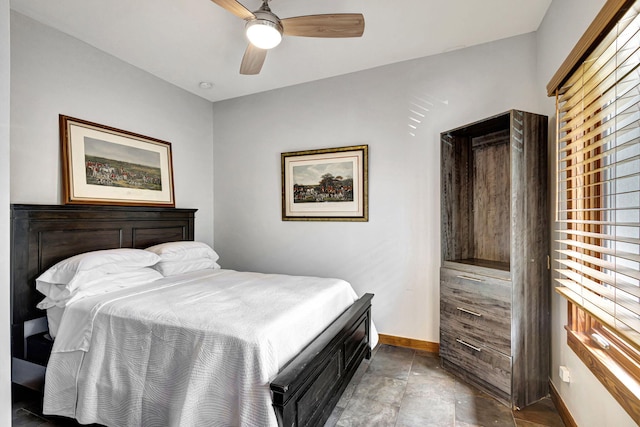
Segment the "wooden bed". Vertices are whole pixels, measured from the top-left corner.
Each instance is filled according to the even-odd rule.
[[[43,297],[35,288],[35,279],[43,272],[57,262],[74,255],[95,250],[121,248],[144,248],[159,243],[194,239],[195,209],[181,209],[150,207],[11,205],[11,286],[12,382],[37,390],[43,390],[45,367],[52,344],[43,336],[46,331],[46,314],[35,306]],[[372,294],[365,294],[283,368],[271,384],[273,404],[279,424],[286,427],[323,425],[331,413],[345,388],[363,359],[369,358],[370,314]]]

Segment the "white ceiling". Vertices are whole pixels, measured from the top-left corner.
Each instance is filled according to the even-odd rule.
[[[244,34],[244,21],[207,0],[10,0],[12,9],[77,38],[188,91],[212,101],[221,100],[353,72],[401,61],[437,54],[534,31],[538,28],[552,0],[273,0],[270,4],[271,10],[281,18],[303,15],[330,13],[362,13],[365,18],[364,37],[348,39],[320,39],[297,37],[285,37],[281,44],[269,53],[260,74],[256,76],[239,75],[239,66],[247,44]],[[240,0],[249,10],[257,10],[262,0]],[[198,84],[203,81],[214,83],[212,89],[201,89]]]

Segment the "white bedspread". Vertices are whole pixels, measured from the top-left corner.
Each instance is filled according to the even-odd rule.
[[[66,308],[47,369],[43,412],[76,418],[80,423],[97,423],[111,426],[277,426],[271,402],[269,383],[286,363],[358,298],[348,283],[343,280],[240,272],[228,270],[208,270],[156,281],[151,284],[77,301]]]

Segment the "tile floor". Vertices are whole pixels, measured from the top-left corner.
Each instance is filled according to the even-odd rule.
[[[521,411],[512,411],[492,398],[441,369],[439,358],[433,354],[404,348],[382,345],[377,347],[371,360],[364,362],[347,388],[325,427],[358,427],[385,426],[405,427],[448,426],[465,427],[475,426],[516,427],[560,427],[564,426],[551,400],[547,398]]]
[[[452,376],[441,368],[439,358],[432,354],[404,348],[381,345],[375,349],[372,359],[362,364],[324,427],[374,427],[419,427],[436,426],[451,427],[491,426],[528,427],[560,427],[564,425],[549,398],[520,411],[512,413],[509,409],[483,393]],[[41,415],[41,403],[37,395],[21,389],[14,389],[13,427],[71,427],[79,424],[67,419]]]

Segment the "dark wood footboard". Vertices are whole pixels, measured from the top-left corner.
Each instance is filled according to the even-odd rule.
[[[320,335],[284,367],[271,383],[273,402],[280,427],[322,426],[326,422],[348,384],[364,358],[370,358],[371,352],[370,346],[371,302],[374,294],[365,294],[350,307]]]

